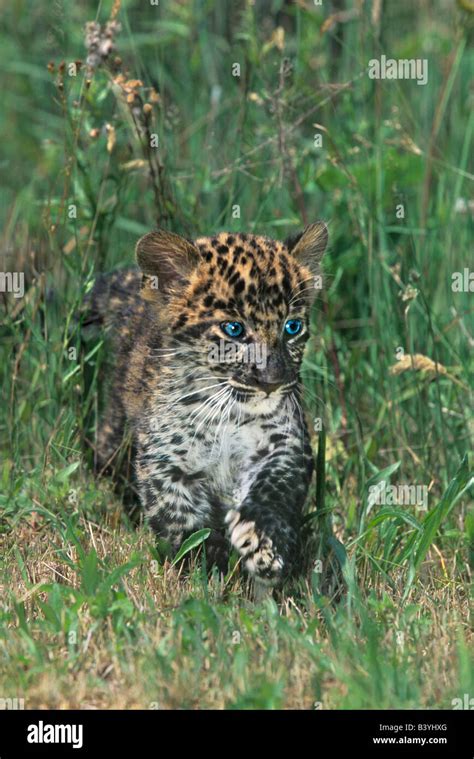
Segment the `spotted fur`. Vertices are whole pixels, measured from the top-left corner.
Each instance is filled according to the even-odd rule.
[[[91,319],[111,325],[118,358],[107,411],[98,434],[97,467],[103,471],[112,465],[127,425],[132,431],[135,453],[135,471],[141,502],[151,528],[177,548],[190,533],[206,527],[212,530],[207,546],[223,569],[228,547],[235,547],[247,571],[261,582],[279,584],[297,560],[300,520],[313,469],[309,437],[302,410],[299,371],[308,334],[310,306],[318,291],[319,264],[328,240],[326,226],[317,222],[286,243],[250,234],[223,233],[190,241],[169,232],[157,231],[144,236],[137,245],[137,259],[141,271],[118,273],[98,281],[91,299]],[[221,325],[234,320],[244,325],[245,333],[239,338],[228,337]],[[283,330],[287,319],[301,319],[303,330],[293,338]]]

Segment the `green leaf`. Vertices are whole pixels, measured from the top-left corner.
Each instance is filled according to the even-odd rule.
[[[381,470],[368,479],[366,485],[368,491],[370,487],[376,486],[380,482],[388,479],[400,466],[401,461],[398,461],[393,464]]]
[[[144,234],[148,231],[148,227],[134,220],[128,219],[124,217],[118,217],[116,221],[116,228],[128,232],[134,235],[140,236]]]
[[[455,476],[449,484],[447,489],[441,500],[425,517],[421,525],[421,532],[412,545],[411,560],[404,596],[406,600],[417,572],[436,536],[441,525],[458,501],[474,482],[474,478],[469,471],[468,458],[466,454]],[[402,553],[401,559],[406,559],[406,555]]]
[[[423,521],[423,531],[415,553],[415,568],[419,567],[435,537],[441,524],[445,519],[458,500],[474,481],[473,477],[469,475],[467,460],[467,456],[465,456],[458,471],[448,487],[440,502],[433,510],[428,513]]]
[[[68,481],[71,475],[77,470],[80,465],[79,461],[72,463],[62,470],[56,474],[54,478],[56,483],[64,483]]]
[[[57,631],[61,630],[61,622],[60,618],[52,607],[52,606],[39,600],[36,601],[38,605],[42,611],[46,620],[51,624],[53,628]]]
[[[377,514],[369,523],[366,529],[369,530],[388,518],[400,519],[416,529],[420,531],[422,528],[417,519],[409,513],[400,509],[394,508],[382,508]]]
[[[211,530],[206,528],[197,531],[187,538],[182,544],[172,562],[172,567],[178,562],[190,551],[200,545],[209,537]]]
[[[100,577],[98,565],[98,558],[95,550],[93,550],[85,556],[83,560],[81,570],[82,586],[85,593],[89,596],[95,593]]]
[[[126,575],[133,569],[141,564],[145,561],[143,557],[138,557],[133,558],[128,562],[114,569],[110,573],[100,584],[99,588],[100,592],[107,590],[119,582],[120,579]]]

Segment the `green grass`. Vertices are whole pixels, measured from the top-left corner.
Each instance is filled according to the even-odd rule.
[[[377,32],[368,8],[322,32],[328,11],[312,4],[259,3],[176,2],[151,6],[130,1],[121,3],[115,65],[97,69],[88,87],[84,65],[73,78],[66,64],[85,57],[82,27],[87,20],[109,18],[112,3],[65,3],[39,8],[15,3],[4,10],[0,34],[5,90],[0,126],[3,270],[25,273],[26,296],[3,298],[1,330],[0,503],[2,604],[0,611],[0,697],[25,697],[25,707],[264,708],[450,708],[452,699],[473,691],[468,601],[474,527],[469,451],[472,434],[472,293],[452,291],[452,275],[469,266],[473,213],[455,210],[472,192],[472,168],[468,161],[474,123],[469,78],[472,67],[472,14],[453,3],[449,14],[443,2],[415,12],[411,3],[386,4]],[[96,272],[131,264],[137,237],[157,224],[194,237],[221,229],[252,231],[283,237],[318,217],[329,221],[331,243],[325,263],[326,290],[313,315],[313,334],[304,369],[309,415],[323,419],[325,432],[313,441],[320,476],[307,508],[307,574],[273,597],[254,604],[238,567],[222,583],[206,574],[198,557],[188,568],[161,561],[148,530],[131,526],[109,482],[93,480],[84,444],[94,436],[99,410],[98,378],[107,373],[107,345],[80,339],[80,306]],[[371,80],[366,74],[367,60],[381,56],[428,58],[429,82]],[[371,503],[369,488],[378,482],[426,486],[428,506]],[[111,79],[122,72],[127,80],[141,79],[135,113]],[[152,134],[159,136],[158,150],[147,147]],[[232,64],[240,63],[241,77],[232,77]]]

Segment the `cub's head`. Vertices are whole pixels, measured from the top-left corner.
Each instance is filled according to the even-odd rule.
[[[154,304],[163,336],[163,362],[186,367],[190,379],[208,376],[207,385],[212,385],[211,378],[218,380],[240,401],[255,396],[261,399],[290,392],[296,383],[305,343],[308,337],[310,307],[322,286],[320,264],[328,239],[328,232],[324,223],[318,222],[308,226],[304,231],[283,242],[249,234],[221,233],[214,237],[202,237],[191,241],[172,233],[158,230],[145,235],[137,244],[137,261],[143,273],[142,295]]]

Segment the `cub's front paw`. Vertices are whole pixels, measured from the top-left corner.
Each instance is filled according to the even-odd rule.
[[[284,569],[284,562],[282,557],[276,550],[271,539],[262,532],[258,530],[254,521],[242,519],[239,510],[230,510],[226,516],[226,522],[228,526],[231,544],[238,550],[243,559],[246,570],[260,581],[273,585],[281,580]]]

